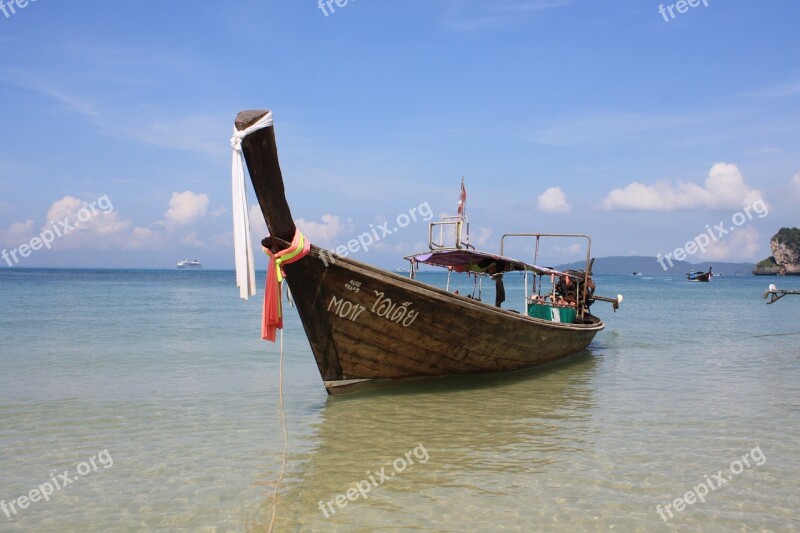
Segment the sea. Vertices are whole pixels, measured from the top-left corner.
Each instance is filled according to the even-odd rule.
[[[287,304],[282,346],[260,340],[261,297],[240,301],[232,271],[60,270],[0,269],[0,532],[277,531],[284,532],[579,532],[586,531],[667,532],[800,531],[800,296],[789,296],[769,306],[761,295],[769,284],[800,290],[800,278],[717,277],[710,283],[692,283],[678,277],[597,275],[598,294],[625,297],[619,311],[599,302],[592,309],[607,325],[585,351],[544,367],[510,374],[434,379],[332,398],[326,394],[296,311]],[[471,279],[453,277],[450,288],[494,302],[493,286],[475,287]],[[525,284],[523,278],[506,275],[507,307],[522,309]],[[418,279],[444,287],[446,275],[422,272]]]

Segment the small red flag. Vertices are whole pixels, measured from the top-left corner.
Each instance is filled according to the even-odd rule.
[[[463,216],[465,211],[465,207],[466,201],[467,196],[463,178],[462,177],[461,190],[458,205],[458,215]]]

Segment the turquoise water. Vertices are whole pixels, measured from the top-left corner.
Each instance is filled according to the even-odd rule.
[[[284,400],[289,442],[285,475],[279,494],[275,531],[787,531],[800,530],[798,482],[800,478],[800,297],[791,296],[769,307],[760,295],[769,283],[800,289],[800,279],[724,277],[704,285],[666,277],[598,276],[599,294],[626,296],[618,314],[599,302],[594,309],[608,325],[585,352],[543,369],[501,376],[443,379],[370,393],[333,398],[326,395],[297,316],[288,308],[285,336]],[[266,531],[272,514],[272,485],[281,468],[283,443],[278,405],[279,347],[260,340],[260,300],[239,301],[232,272],[188,271],[26,270],[0,269],[0,499],[6,505],[67,471],[73,481],[38,503],[0,513],[0,531]],[[657,511],[721,471],[732,478],[719,488],[663,520]],[[507,304],[521,309],[523,293],[521,279],[506,276]],[[730,465],[747,453],[750,466],[731,474]],[[344,495],[360,486],[370,491],[348,500]],[[444,276],[423,273],[422,278],[444,285]],[[397,475],[373,483],[380,468]],[[469,280],[453,281],[462,293],[472,288]],[[492,286],[485,287],[484,300],[493,302]]]

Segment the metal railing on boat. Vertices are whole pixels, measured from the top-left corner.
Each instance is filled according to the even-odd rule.
[[[586,264],[584,271],[583,288],[583,297],[578,299],[577,306],[578,315],[582,320],[585,315],[585,304],[587,300],[588,282],[591,272],[591,239],[589,235],[583,234],[564,234],[542,233],[506,233],[501,237],[500,250],[500,255],[504,257],[505,237],[536,237],[536,242],[533,265],[538,264],[538,259],[541,237],[570,238],[585,238],[587,241]],[[526,303],[527,301],[527,273],[526,271],[525,281]],[[577,294],[581,293],[580,286],[580,282],[578,282]]]

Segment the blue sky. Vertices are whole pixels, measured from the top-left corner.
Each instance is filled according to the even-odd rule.
[[[669,253],[714,226],[761,199],[769,214],[750,218],[689,261],[758,260],[769,255],[769,238],[782,226],[800,226],[800,37],[796,31],[800,5],[796,0],[707,0],[665,19],[656,1],[522,0],[471,2],[452,0],[403,1],[352,0],[326,15],[313,0],[164,3],[36,0],[0,21],[0,249],[17,251],[60,219],[77,220],[81,209],[103,197],[111,208],[89,214],[81,227],[18,260],[13,266],[170,267],[184,257],[201,259],[207,267],[232,268],[229,141],[233,120],[239,109],[272,109],[289,200],[298,223],[319,246],[334,247],[427,202],[436,216],[455,213],[461,176],[466,178],[473,242],[496,252],[502,233],[527,231],[591,233],[596,256]],[[380,266],[402,266],[402,256],[425,247],[427,224],[419,220],[356,256]],[[547,245],[548,264],[579,258],[574,246]]]

